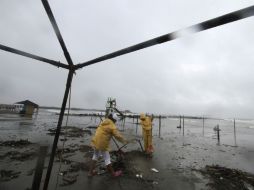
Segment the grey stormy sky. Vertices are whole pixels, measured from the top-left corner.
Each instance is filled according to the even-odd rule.
[[[127,109],[137,112],[147,112],[171,114],[208,115],[219,117],[237,117],[254,118],[254,70],[253,61],[254,37],[253,32],[254,16],[246,19],[182,38],[90,66],[78,71],[73,80],[72,93],[72,106],[86,108],[104,108],[107,97],[116,97],[119,109]],[[109,0],[105,1],[89,0],[48,0],[70,54],[75,64],[83,62],[146,40],[237,10],[254,5],[254,0],[192,0],[188,1],[184,0],[138,0]],[[26,99],[30,99],[40,105],[53,106],[61,106],[68,71],[41,62],[6,52],[0,50],[0,103],[12,103]],[[66,63],[61,49],[42,4],[40,0],[0,0],[0,44]]]

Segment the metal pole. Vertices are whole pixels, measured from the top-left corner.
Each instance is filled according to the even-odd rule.
[[[138,125],[138,117],[137,115],[137,119],[136,122],[137,120],[136,127],[136,133],[137,135]]]
[[[204,115],[203,117],[203,137],[204,135]]]
[[[58,121],[58,123],[55,136],[54,139],[53,145],[50,157],[49,163],[45,180],[43,190],[47,190],[50,177],[53,164],[55,154],[59,137],[61,129],[62,122],[63,120],[64,113],[66,106],[66,104],[72,81],[74,71],[70,70],[68,75],[65,92],[64,95],[61,109]]]
[[[235,118],[234,121],[234,134],[235,146],[237,146],[236,141],[236,131]]]
[[[180,125],[179,124],[181,130],[182,121],[181,120],[182,119],[181,116],[180,114]]]
[[[218,144],[220,143],[220,132],[219,125],[217,125],[217,132]]]
[[[58,27],[55,19],[49,4],[47,0],[41,0],[46,12],[51,23],[56,35],[61,46],[66,59],[69,65],[73,66],[73,63],[66,46],[59,29]]]
[[[154,38],[138,44],[122,49],[117,51],[91,60],[86,62],[75,65],[75,68],[78,69],[96,63],[110,59],[126,54],[139,50],[152,46],[170,41],[179,38],[174,34],[176,34],[180,31],[176,31],[171,33],[170,33]],[[254,6],[251,6],[246,8],[217,17],[188,27],[184,29],[181,29],[181,31],[188,31],[192,30],[196,32],[200,32],[204,30],[206,30],[226,24],[239,20],[249,17],[254,15]],[[178,36],[181,37],[181,35]]]
[[[37,162],[34,176],[33,180],[32,189],[34,190],[38,190],[40,189],[40,185],[43,171],[45,158],[47,153],[48,146],[41,146],[39,150],[39,156]]]
[[[124,115],[123,124],[123,132],[125,129],[125,121],[126,117]]]
[[[20,55],[26,57],[27,57],[40,61],[51,64],[52,65],[63,68],[68,69],[69,69],[69,66],[64,64],[63,63],[52,60],[39,56],[29,53],[16,49],[0,44],[0,49],[5,51]]]
[[[142,152],[144,152],[144,149],[139,139],[136,141],[138,141],[141,148]]]
[[[183,118],[182,122],[183,120],[183,137],[184,135],[184,115]]]
[[[159,139],[161,136],[161,115],[159,115]]]

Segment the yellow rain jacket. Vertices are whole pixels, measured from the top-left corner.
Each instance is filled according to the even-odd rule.
[[[96,130],[94,137],[92,139],[91,144],[95,149],[105,151],[109,151],[109,147],[110,141],[113,135],[119,142],[126,143],[126,141],[122,136],[116,127],[116,126],[113,121],[109,119],[105,119],[105,120],[101,122],[101,123]]]
[[[141,120],[141,123],[143,131],[145,130],[145,131],[153,129],[152,128],[152,123],[150,117],[146,116],[145,115],[144,120]]]
[[[143,132],[144,146],[146,152],[149,153],[153,152],[152,139],[152,122],[150,117],[146,116],[145,117],[142,113],[140,117],[141,121],[141,125],[143,130],[141,131]]]

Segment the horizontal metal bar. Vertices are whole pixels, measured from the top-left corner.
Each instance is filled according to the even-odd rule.
[[[55,66],[67,69],[69,69],[69,66],[60,62],[59,62],[52,60],[46,58],[31,54],[32,53],[29,53],[19,50],[6,46],[0,44],[0,49],[5,51],[13,53],[27,57],[37,60],[48,63]]]
[[[222,16],[216,17],[218,18],[211,19],[201,23],[193,25],[182,30],[177,31],[160,36],[141,43],[128,47],[112,53],[108,54],[105,55],[89,61],[75,65],[75,69],[79,69],[83,67],[103,61],[126,54],[142,49],[152,46],[167,42],[175,39],[181,37],[177,35],[180,34],[178,33],[185,31],[190,31],[190,30],[194,33],[199,32],[216,27],[233,22],[239,20],[249,17],[254,15],[254,6],[251,6]]]
[[[67,49],[61,34],[55,19],[48,2],[47,0],[42,0],[43,5],[46,11],[50,21],[52,25],[59,42],[61,46],[64,53],[66,59],[69,65],[73,65],[73,63],[69,53]]]

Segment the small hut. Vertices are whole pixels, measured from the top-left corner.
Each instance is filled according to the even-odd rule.
[[[24,100],[26,101],[22,101],[15,103],[18,104],[23,104],[24,106],[23,110],[20,112],[22,114],[31,115],[33,114],[35,109],[38,111],[39,106],[37,105],[39,104],[35,104],[35,103],[28,100]]]

